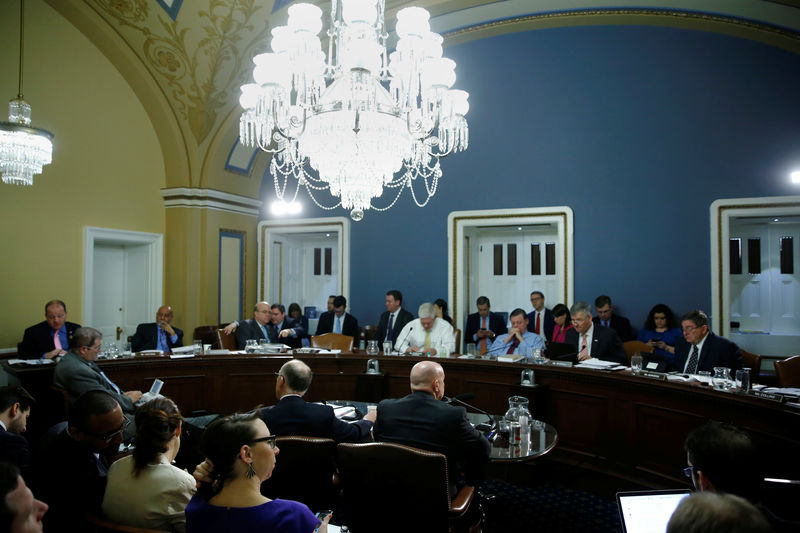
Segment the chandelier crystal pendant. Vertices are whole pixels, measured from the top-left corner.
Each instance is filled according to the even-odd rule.
[[[415,203],[423,208],[436,191],[442,173],[439,159],[468,147],[468,93],[451,89],[455,81],[455,62],[442,56],[442,36],[430,31],[428,11],[415,6],[398,11],[396,30],[398,41],[395,51],[387,55],[383,0],[332,0],[327,60],[319,36],[322,26],[322,9],[312,4],[295,4],[288,9],[288,25],[272,29],[271,52],[254,56],[253,83],[242,85],[239,103],[244,110],[240,120],[240,141],[247,146],[255,146],[274,155],[269,165],[277,196],[280,202],[293,203],[302,185],[316,205],[324,209],[347,208],[354,220],[360,220],[367,209],[386,211],[394,205],[405,188],[409,188]],[[340,201],[334,206],[323,206],[313,195],[324,189]],[[371,201],[390,189],[397,192],[386,207],[374,207]]]
[[[9,122],[0,122],[0,174],[5,184],[32,185],[34,175],[42,172],[42,167],[52,161],[52,146],[53,134],[48,131],[31,126],[31,107],[23,98],[23,56],[24,34],[24,0],[20,0],[20,38],[19,85],[18,96],[9,102]]]

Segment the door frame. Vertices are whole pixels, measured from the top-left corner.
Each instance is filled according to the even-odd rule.
[[[461,324],[466,317],[469,278],[468,263],[465,259],[464,232],[465,228],[474,227],[549,224],[555,223],[557,229],[558,241],[562,248],[563,278],[561,289],[564,303],[572,302],[574,291],[574,222],[572,209],[568,206],[553,206],[509,209],[454,211],[448,215],[447,229],[448,239],[448,296],[452,317]]]
[[[735,218],[748,217],[800,215],[800,196],[777,196],[773,197],[765,197],[722,199],[715,200],[710,207],[711,275],[711,313],[712,329],[719,335],[727,337],[730,335],[730,281],[727,273],[730,269],[730,264],[727,244],[730,237],[730,221]]]
[[[142,289],[145,297],[145,307],[154,310],[161,305],[163,296],[163,235],[159,234],[86,226],[84,230],[84,267],[81,324],[90,324],[94,323],[93,296],[94,262],[94,253],[96,245],[146,246],[148,257],[147,265],[149,284]]]
[[[330,217],[326,218],[317,218],[282,220],[264,220],[259,222],[257,235],[258,249],[258,271],[257,300],[262,302],[268,287],[267,283],[271,283],[271,277],[268,245],[275,234],[334,232],[338,234],[337,245],[339,261],[339,293],[343,295],[349,300],[350,274],[350,219],[343,217]]]

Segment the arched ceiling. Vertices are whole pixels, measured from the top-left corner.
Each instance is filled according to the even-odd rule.
[[[151,117],[163,149],[167,174],[167,187],[209,187],[209,173],[222,172],[222,166],[210,164],[222,150],[227,154],[238,118],[239,86],[250,79],[252,68],[251,57],[267,49],[267,37],[271,28],[286,23],[289,0],[44,0],[88,37],[111,61],[137,93]],[[430,9],[433,29],[445,36],[445,45],[506,33],[555,26],[602,24],[644,24],[672,26],[724,33],[760,41],[800,54],[800,0],[670,0],[629,2],[596,0],[417,0],[387,0],[387,23],[391,31],[396,11],[414,4]],[[330,2],[316,2],[327,14]],[[252,184],[245,193],[257,194],[258,186]]]

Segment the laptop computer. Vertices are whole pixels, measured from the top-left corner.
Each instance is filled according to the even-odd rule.
[[[691,491],[687,489],[676,489],[672,490],[661,490],[620,492],[616,494],[623,533],[664,533],[670,518],[680,502],[685,498],[690,495]]]
[[[546,341],[545,346],[546,344],[545,352],[547,357],[552,360],[559,360],[568,361],[577,364],[578,360],[577,354],[575,346],[569,343],[561,343],[549,341]]]

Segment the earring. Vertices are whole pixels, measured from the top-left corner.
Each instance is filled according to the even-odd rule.
[[[248,479],[252,479],[256,474],[256,472],[253,467],[253,463],[252,462],[247,466],[249,466],[248,470],[246,473],[246,478]]]

